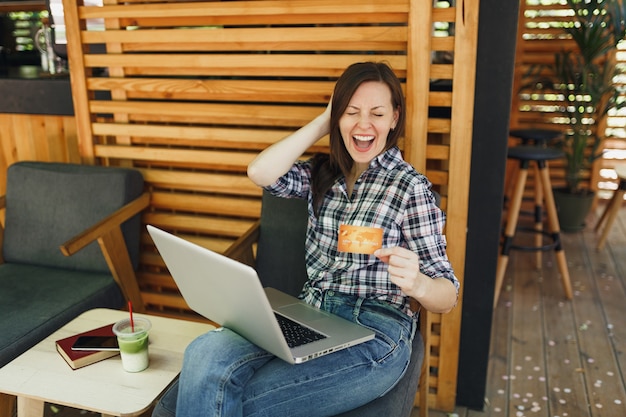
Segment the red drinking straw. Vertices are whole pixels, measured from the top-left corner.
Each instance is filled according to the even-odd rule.
[[[133,316],[132,305],[131,301],[128,301],[128,307],[130,316],[131,332],[135,333],[134,332],[134,323]]]

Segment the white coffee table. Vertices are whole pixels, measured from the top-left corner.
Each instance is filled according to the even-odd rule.
[[[43,416],[45,402],[68,406],[100,413],[104,416],[136,416],[147,410],[177,376],[181,369],[184,350],[194,338],[214,328],[209,324],[138,314],[150,319],[152,323],[149,348],[150,362],[149,368],[139,373],[128,373],[123,370],[119,356],[75,370],[71,369],[55,349],[55,340],[111,323],[128,316],[127,312],[105,309],[95,309],[84,313],[8,364],[0,369],[0,392],[17,396],[18,417],[28,417]]]

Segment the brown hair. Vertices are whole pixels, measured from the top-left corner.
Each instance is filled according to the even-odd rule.
[[[312,185],[314,211],[317,216],[325,195],[337,178],[341,175],[347,176],[350,172],[354,163],[342,139],[339,127],[339,120],[344,113],[354,93],[362,83],[371,81],[384,82],[390,89],[393,108],[399,110],[399,115],[395,129],[391,130],[388,135],[385,150],[396,146],[400,138],[404,135],[405,123],[405,101],[400,81],[390,67],[386,63],[366,62],[351,64],[339,78],[334,89],[331,106],[330,125],[330,155],[320,154],[316,155],[313,161]]]

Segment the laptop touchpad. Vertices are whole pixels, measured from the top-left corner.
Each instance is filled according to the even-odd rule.
[[[293,303],[295,304],[286,305],[275,309],[276,311],[294,319],[301,321],[309,321],[328,318],[331,315],[321,310],[303,303]]]

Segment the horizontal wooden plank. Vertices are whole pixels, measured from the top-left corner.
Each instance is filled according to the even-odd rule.
[[[157,279],[166,281],[163,285],[167,288],[167,279],[170,275],[165,273],[167,269],[162,257],[158,252],[151,238],[146,231],[143,235],[142,239],[144,246],[153,246],[153,251],[144,250],[141,254],[141,264],[146,266],[145,270],[149,271],[159,278]],[[219,253],[223,253],[234,243],[236,239],[228,236],[203,236],[183,234],[178,234],[178,236],[193,243]]]
[[[454,37],[449,36],[447,37],[436,37],[432,38],[431,45],[431,49],[434,51],[454,51]]]
[[[208,236],[190,235],[181,234],[179,236],[193,243],[217,252],[222,253],[231,246],[235,241],[227,237],[212,236]]]
[[[178,212],[183,212],[224,215],[234,215],[246,217],[257,218],[260,216],[261,206],[261,202],[259,198],[248,198],[193,194],[189,193],[171,192],[156,191],[151,193],[151,206],[159,210],[172,210]]]
[[[326,51],[368,51],[372,50],[393,51],[406,51],[407,35],[407,27],[396,26],[383,26],[315,27],[302,27],[295,31],[292,27],[258,28],[158,29],[136,30],[129,31],[125,30],[89,31],[82,32],[83,41],[88,44],[119,43],[125,52],[166,51],[178,52],[190,51],[194,52],[205,51],[307,51],[315,50]]]
[[[241,134],[240,129],[233,129],[232,136],[230,142],[217,143],[218,146],[208,146],[206,147],[217,148],[260,151],[269,145],[283,138],[278,136],[263,138],[268,140],[259,141],[253,138],[255,140],[247,140],[237,141]],[[144,137],[131,137],[132,145],[144,145],[185,146],[204,146],[207,144],[183,138],[166,138]],[[316,153],[328,153],[328,135],[319,141],[306,152],[302,157],[307,158]],[[289,134],[285,131],[284,135]]]
[[[12,1],[0,2],[0,13],[8,13],[17,11],[22,12],[28,11],[39,12],[46,9],[46,4],[45,0],[33,0],[29,1]]]
[[[329,14],[307,15],[285,15],[279,16],[257,15],[231,16],[215,16],[211,15],[183,17],[175,16],[120,18],[116,20],[121,27],[136,26],[142,27],[171,28],[187,26],[197,27],[218,26],[243,26],[274,25],[317,25],[374,24],[380,23],[401,25],[406,24],[407,18],[406,13],[390,11],[376,14],[364,13],[357,13],[337,15]]]
[[[252,182],[245,174],[232,174],[208,172],[192,172],[188,170],[175,170],[155,169],[136,167],[142,174],[145,180],[150,186],[159,188],[183,190],[216,193],[228,195],[240,195],[248,197],[253,196],[260,197],[262,193],[261,189]]]
[[[428,104],[432,107],[452,107],[452,92],[448,92],[430,91],[429,94],[429,100]]]
[[[328,103],[335,83],[330,81],[266,80],[249,80],[186,78],[113,78],[100,77],[87,79],[88,90],[123,90],[129,99],[140,98],[175,100],[193,100],[263,102],[281,102]]]
[[[426,159],[431,160],[442,160],[446,161],[449,160],[450,153],[450,149],[449,145],[442,145],[428,144],[426,147]]]
[[[428,118],[428,132],[435,133],[450,133],[451,129],[451,119],[433,118]]]
[[[292,25],[364,23],[407,23],[409,2],[405,0],[394,1],[391,5],[374,1],[365,1],[351,0],[346,3],[293,1],[287,6],[274,2],[267,2],[275,13],[269,13],[265,10],[259,10],[259,4],[214,2],[204,3],[199,8],[196,3],[186,10],[163,13],[150,9],[151,5],[137,12],[131,10],[127,11],[108,8],[104,10],[105,16],[118,20],[122,26],[134,26],[168,27],[175,26],[245,25]],[[437,21],[452,22],[455,15],[454,8],[439,9],[433,14]],[[89,9],[93,18],[102,15],[103,10]],[[127,5],[134,2],[124,2]],[[117,16],[125,16],[118,19]]]
[[[184,163],[188,165],[203,166],[209,169],[231,171],[240,171],[245,172],[249,163],[256,157],[257,153],[246,152],[198,150],[186,149],[174,149],[163,147],[115,146],[117,145],[94,145],[94,153],[96,157],[143,161],[152,161],[175,162]]]
[[[320,24],[329,25],[360,24],[367,23],[374,24],[383,22],[388,23],[405,24],[407,20],[407,13],[381,12],[375,16],[371,14],[351,14],[335,15],[331,14],[305,15],[274,16],[258,15],[232,16],[216,16],[208,15],[185,17],[170,16],[152,17],[140,17],[116,19],[120,27],[134,26],[145,27],[172,27],[195,26],[201,27],[214,26],[281,25],[303,25]]]
[[[438,79],[453,80],[453,65],[449,64],[433,64],[430,68],[430,79]]]
[[[89,102],[89,110],[96,114],[127,114],[131,120],[143,121],[212,124],[246,126],[289,126],[299,128],[323,112],[325,106],[300,106],[249,104],[206,103],[166,102],[123,101],[94,100]]]
[[[276,17],[280,16],[285,19],[290,16],[309,17],[308,22],[314,23],[317,16],[358,16],[373,15],[391,13],[408,15],[409,0],[392,0],[382,3],[375,0],[367,0],[363,1],[349,0],[338,2],[327,0],[314,1],[310,0],[303,1],[292,1],[288,3],[276,1],[266,1],[259,3],[255,1],[239,2],[173,2],[169,4],[143,2],[139,4],[107,5],[103,7],[91,6],[82,6],[78,8],[79,18],[84,19],[107,18],[111,19],[126,18],[132,19],[141,18],[172,18],[206,16],[229,16],[240,19],[246,16],[264,16],[272,18],[271,22],[276,22]]]
[[[456,18],[456,14],[457,10],[456,7],[436,7],[431,10],[432,14],[432,18],[433,22],[455,22]]]
[[[116,123],[94,123],[92,126],[94,135],[111,136],[126,135],[134,138],[133,143],[149,143],[153,145],[200,146],[215,148],[257,149],[266,146],[279,140],[288,135],[290,131],[274,129],[269,130],[242,128],[203,127]]]
[[[218,148],[259,151],[289,135],[294,130],[280,130],[235,128],[171,126],[165,125],[132,124],[118,123],[98,123],[93,125],[94,134],[105,136],[130,136],[132,145],[137,145],[189,147],[205,147],[214,149]],[[310,153],[328,151],[329,137],[325,136],[309,149]]]
[[[209,235],[229,237],[237,238],[247,231],[254,222],[254,220],[246,220],[242,219],[192,215],[184,215],[171,213],[151,212],[144,213],[144,222],[168,230],[174,230],[178,232],[190,232]]]
[[[149,305],[156,305],[164,307],[183,309],[187,310],[191,310],[189,306],[181,296],[175,294],[145,291],[141,293],[144,304]]]
[[[575,48],[576,44],[573,40],[565,39],[541,39],[544,37],[540,35],[537,40],[528,40],[524,41],[523,46],[525,54],[550,54],[552,55],[563,50],[570,50]]]
[[[445,185],[448,184],[448,179],[449,175],[448,172],[436,170],[427,169],[425,173],[425,174],[433,184],[441,185]]]
[[[384,53],[360,54],[260,54],[139,54],[109,54],[87,54],[83,56],[86,67],[115,67],[124,68],[127,74],[140,75],[158,74],[181,75],[192,74],[197,75],[216,76],[319,77],[339,77],[347,67],[355,62],[372,61],[386,61],[400,77],[406,77],[406,55],[393,55]]]
[[[178,293],[178,289],[173,279],[170,274],[166,273],[153,273],[142,271],[138,276],[138,281],[141,287],[148,287],[154,290],[161,292],[167,293],[171,292],[173,295],[177,295],[182,298]]]

